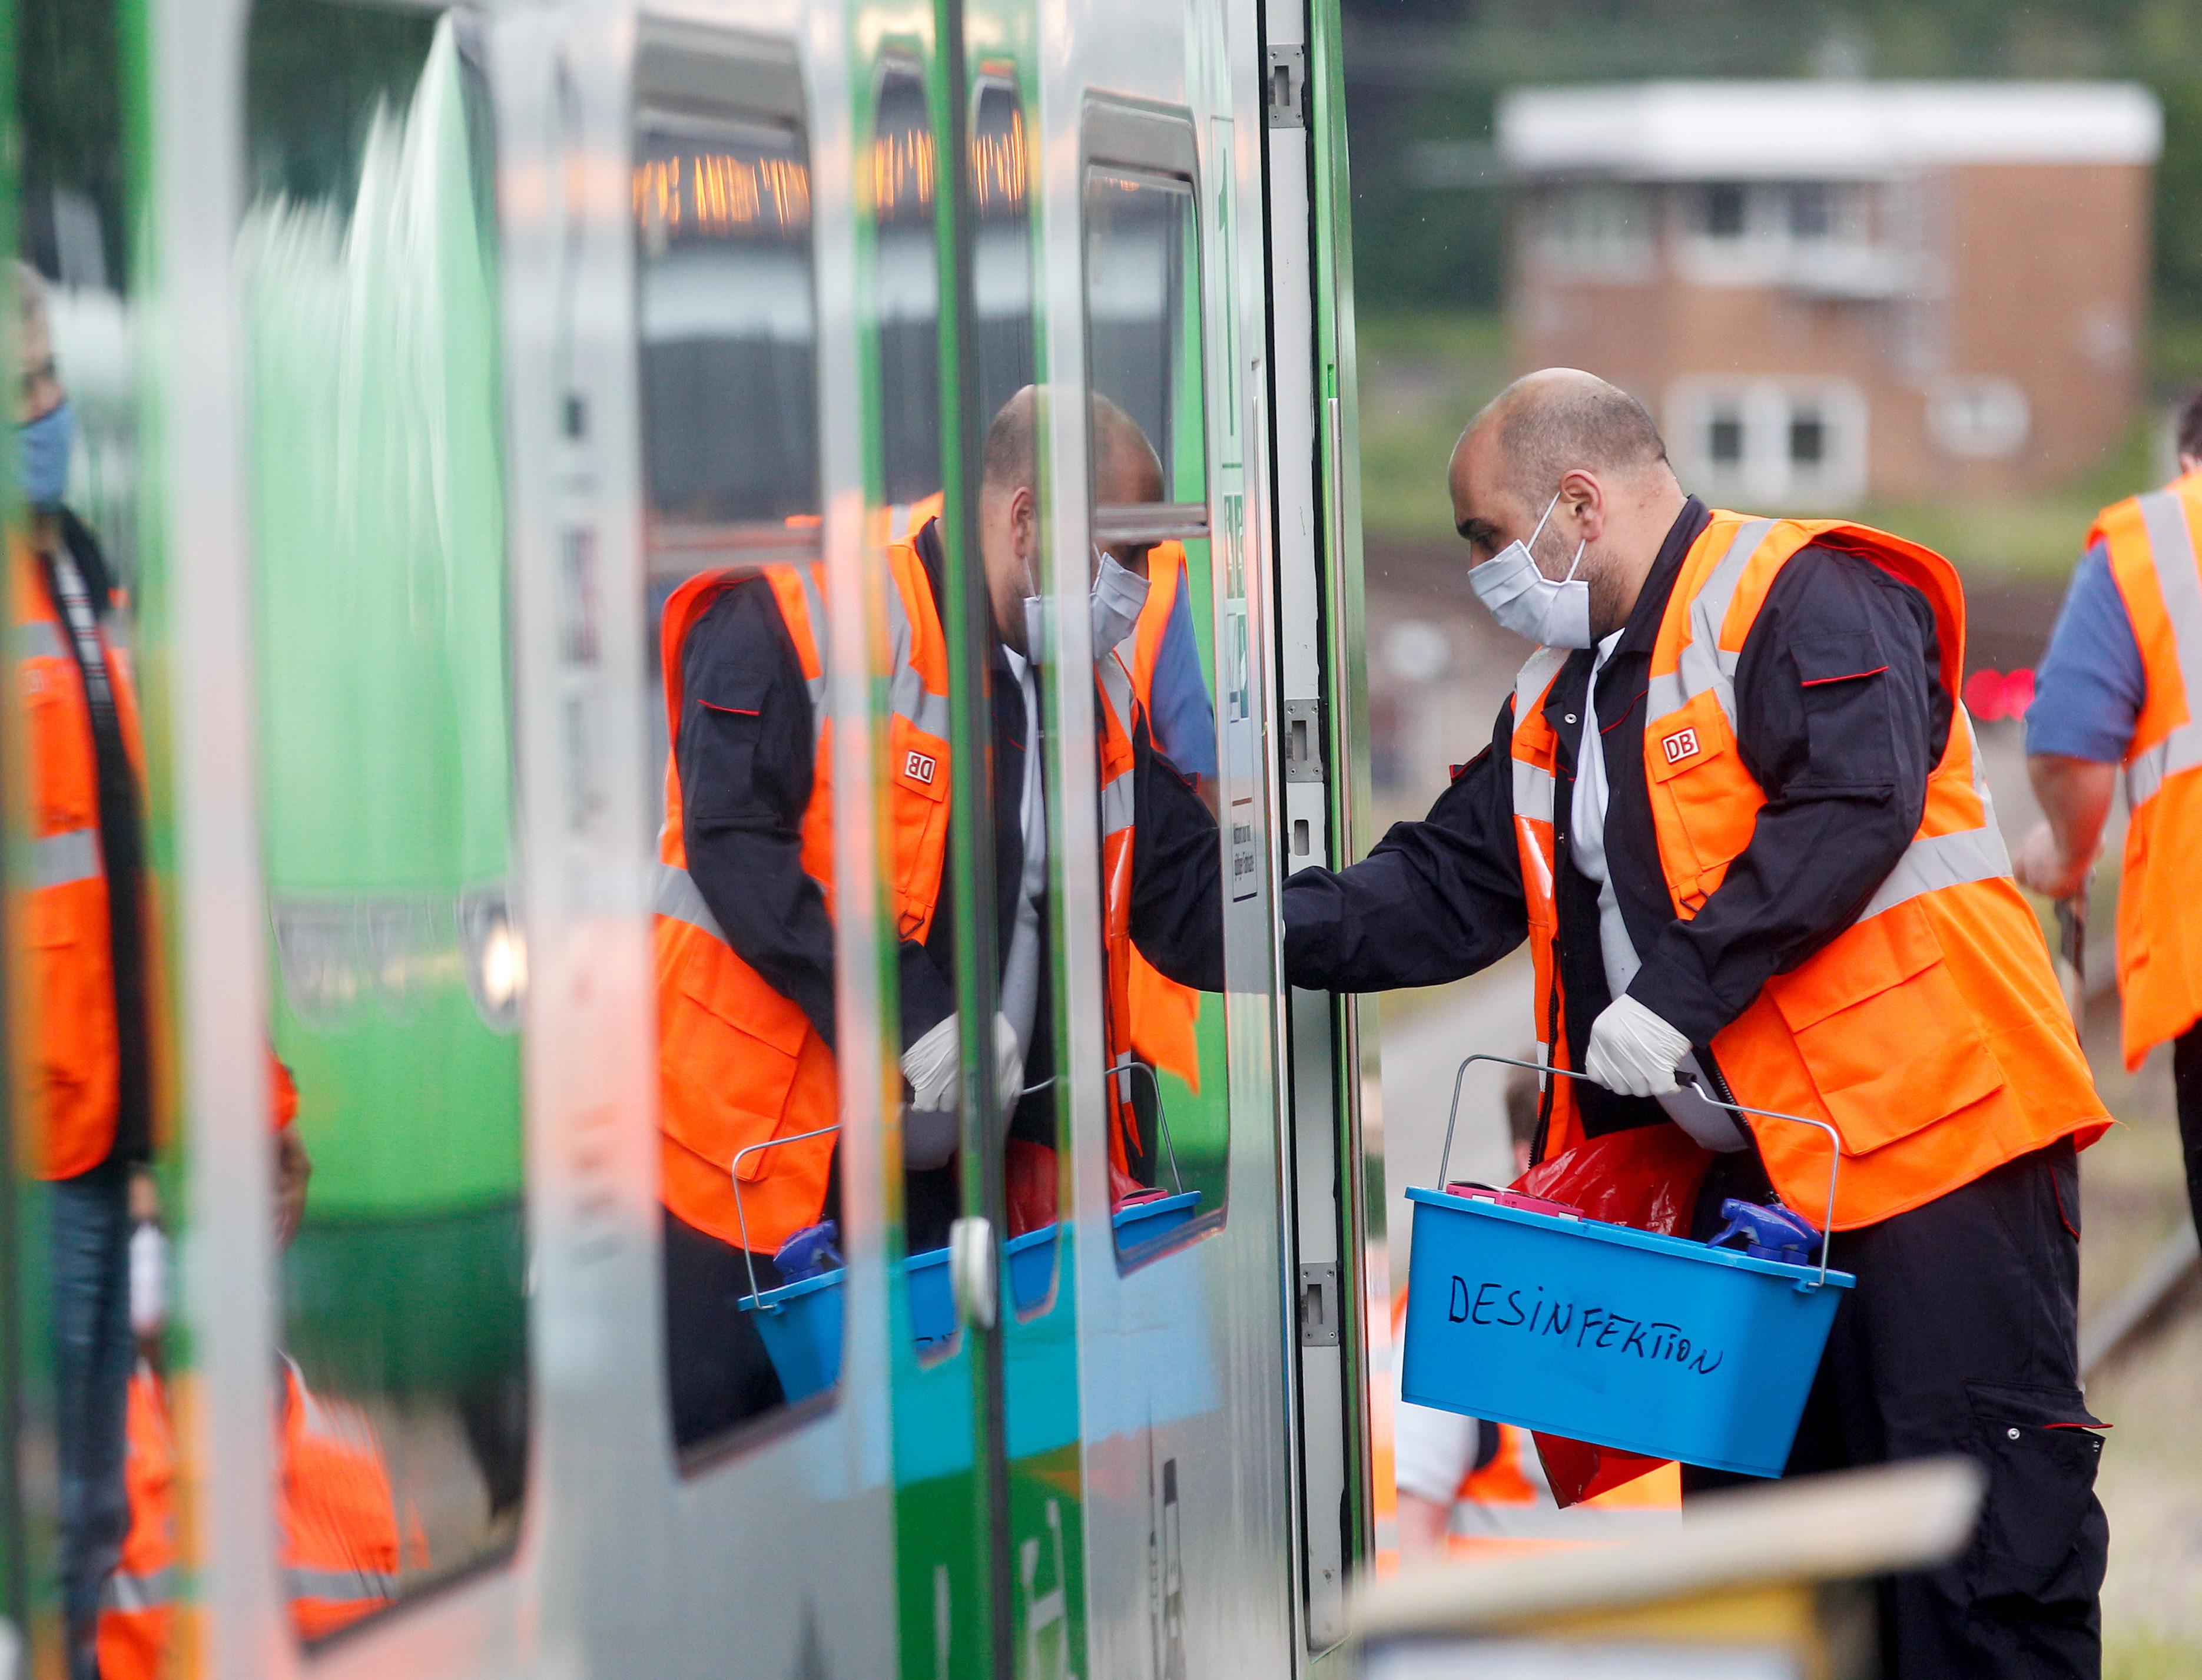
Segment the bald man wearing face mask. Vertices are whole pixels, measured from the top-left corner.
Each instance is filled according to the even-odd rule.
[[[1637,1127],[1680,1127],[1672,1158],[1693,1162],[1697,1236],[1711,1235],[1723,1198],[1781,1202],[1819,1223],[1830,1167],[1824,1134],[1779,1120],[1742,1117],[1708,1099],[1827,1119],[1842,1139],[1833,1264],[1852,1272],[1788,1465],[1792,1474],[1956,1451],[1980,1459],[1989,1483],[1980,1548],[1956,1565],[1883,1584],[1883,1671],[1895,1679],[2094,1674],[2106,1526],[2091,1490],[2099,1440],[2075,1381],[2077,1152],[2107,1128],[2031,912],[2012,883],[1956,691],[1963,652],[1964,595],[1948,563],[1913,543],[1841,522],[1764,519],[1709,510],[1681,489],[1651,417],[1634,398],[1585,373],[1553,369],[1518,380],[1471,423],[1453,453],[1449,485],[1475,590],[1502,624],[1538,644],[1490,738],[1422,822],[1398,825],[1360,865],[1298,873],[1284,891],[1286,970],[1294,985],[1355,992],[1443,982],[1482,969],[1527,940],[1536,956],[1536,1029],[1552,1064],[1584,1077],[1547,1080],[1534,1154],[1609,1159],[1601,1141]],[[1685,1466],[1686,1492],[1724,1479]]]

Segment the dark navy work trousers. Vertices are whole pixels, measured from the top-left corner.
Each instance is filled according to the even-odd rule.
[[[127,1170],[111,1162],[91,1173],[48,1184],[46,1198],[55,1359],[60,1546],[70,1680],[98,1680],[96,1641],[101,1595],[118,1565],[129,1521],[125,1468],[127,1387],[135,1354],[129,1307]]]
[[[2108,1525],[2093,1488],[2103,1440],[2078,1388],[2075,1343],[2079,1205],[2077,1157],[2069,1140],[2017,1159],[1934,1201],[1870,1227],[1836,1235],[1833,1263],[1858,1279],[1840,1304],[1787,1468],[1790,1477],[1940,1454],[1965,1453],[1981,1465],[1987,1486],[1978,1526],[1968,1547],[1947,1565],[1878,1583],[1883,1680],[2096,1680],[2101,1671],[2099,1593],[2107,1561]],[[1755,1157],[1722,1157],[1699,1208],[1716,1210],[1720,1194],[1751,1194]],[[1685,1495],[1749,1480],[1685,1466]]]

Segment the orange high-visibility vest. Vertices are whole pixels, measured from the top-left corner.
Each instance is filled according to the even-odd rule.
[[[1200,1064],[1197,1026],[1201,1006],[1200,993],[1159,973],[1127,939],[1128,1044],[1142,1060],[1179,1076],[1197,1094],[1200,1089]],[[1133,634],[1129,670],[1135,705],[1151,713],[1156,669],[1176,600],[1186,581],[1186,562],[1181,543],[1172,541],[1156,545],[1149,557],[1149,592]]]
[[[14,544],[14,618],[29,786],[29,887],[18,899],[23,997],[33,1001],[21,1015],[20,1065],[27,1068],[28,1135],[37,1140],[36,1174],[49,1180],[72,1177],[101,1164],[114,1147],[120,1099],[119,1052],[107,882],[103,864],[97,763],[90,707],[67,627],[49,593],[31,548]],[[99,633],[124,747],[143,783],[139,715],[127,660],[101,627]]]
[[[689,580],[666,603],[662,641],[668,730],[677,749],[668,759],[655,929],[660,1041],[662,1198],[675,1217],[731,1244],[768,1254],[821,1212],[835,1141],[830,1134],[768,1149],[752,1146],[834,1126],[839,1114],[834,1057],[797,1003],[771,987],[729,945],[686,869],[677,744],[684,690],[682,655],[686,636],[719,596],[748,575],[718,570]],[[939,612],[915,544],[899,541],[888,547],[891,716],[887,743],[893,853],[890,879],[899,939],[924,940],[938,900],[949,820],[950,760],[947,656]],[[809,687],[814,722],[814,785],[802,826],[801,862],[833,909],[831,724],[823,653],[822,567],[815,563],[763,568]]]
[[[175,1456],[169,1420],[159,1377],[150,1366],[140,1362],[130,1379],[126,1414],[126,1479],[130,1520],[118,1567],[103,1589],[97,1631],[97,1653],[101,1680],[156,1680],[173,1629],[177,1596],[177,1555],[174,1527]]]
[[[1098,742],[1104,955],[1108,971],[1104,1046],[1110,1070],[1126,1070],[1137,1062],[1132,1013],[1133,958],[1137,952],[1129,933],[1136,815],[1133,722],[1145,701],[1135,685],[1132,667],[1121,647],[1097,653],[1097,677],[1100,693]],[[1110,1134],[1110,1161],[1119,1173],[1128,1174],[1133,1156],[1139,1152],[1139,1134],[1135,1106],[1137,1075],[1117,1070],[1109,1081],[1112,1120]]]
[[[398,1528],[386,1466],[371,1425],[356,1407],[314,1398],[286,1359],[280,1443],[281,1560],[294,1626],[302,1640],[323,1636],[393,1601],[400,1562]],[[174,1527],[176,1458],[164,1387],[153,1368],[141,1363],[131,1379],[127,1400],[126,1474],[131,1518],[118,1569],[104,1588],[97,1636],[102,1680],[156,1680],[168,1648],[179,1597]],[[426,1548],[416,1546],[415,1568],[427,1567]]]
[[[2123,769],[2130,816],[2124,848],[2116,929],[2124,1053],[2128,1068],[2137,1068],[2150,1047],[2182,1035],[2202,1017],[2202,937],[2187,899],[2202,877],[2202,570],[2193,533],[2202,509],[2202,475],[2189,475],[2165,487],[2104,509],[2089,535],[2089,545],[2103,541],[2143,660],[2146,693]]]
[[[1912,844],[1852,924],[1798,969],[1775,976],[1710,1046],[1738,1103],[1828,1120],[1842,1140],[1837,1228],[1866,1226],[1922,1204],[2067,1135],[2085,1148],[2110,1124],[2081,1052],[2037,922],[2014,884],[1980,775],[1971,724],[1958,700],[1965,626],[1962,585],[1946,560],[1911,542],[1840,521],[1769,521],[1718,511],[1689,551],[1672,591],[1652,657],[1643,752],[1662,868],[1677,917],[1693,917],[1751,840],[1764,796],[1740,757],[1732,683],[1736,661],[1780,569],[1807,544],[1841,549],[1870,560],[1922,592],[1936,614],[1942,681],[1954,708],[1947,744],[1928,781],[1924,814]],[[1512,798],[1536,971],[1538,1016],[1556,1063],[1566,1065],[1568,1043],[1555,955],[1553,811],[1557,740],[1540,707],[1566,656],[1540,649],[1516,680]],[[1823,1216],[1830,1161],[1823,1133],[1786,1121],[1748,1120],[1770,1179],[1785,1203],[1816,1221]],[[1549,1157],[1581,1137],[1568,1081],[1558,1081],[1544,1147]]]
[[[367,1415],[347,1403],[318,1399],[307,1391],[296,1367],[286,1359],[281,1436],[280,1559],[294,1625],[302,1640],[322,1637],[394,1601],[402,1559],[398,1524],[387,1466]],[[416,1536],[414,1567],[425,1570],[428,1561]]]

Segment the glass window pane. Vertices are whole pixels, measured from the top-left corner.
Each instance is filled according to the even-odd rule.
[[[881,76],[875,116],[873,162],[881,462],[885,503],[907,508],[941,491],[939,268],[934,241],[935,150],[923,81],[915,69],[891,65]]]
[[[1099,668],[1108,1056],[1110,1071],[1112,1200],[1121,1249],[1161,1242],[1189,1221],[1220,1213],[1224,1196],[1228,1111],[1222,966],[1222,852],[1215,820],[1218,799],[1217,664],[1206,497],[1197,203],[1188,180],[1101,167],[1089,173],[1086,192],[1092,492],[1094,507],[1093,610]]]
[[[1033,276],[1029,197],[1031,164],[1021,102],[1014,89],[998,81],[981,83],[972,117],[971,196],[973,289],[976,314],[980,411],[990,417],[999,413],[1010,398],[1036,378]]]
[[[798,137],[786,128],[646,108],[637,123],[633,192],[638,242],[639,359],[646,489],[653,555],[772,539],[814,526],[819,504],[809,174]]]
[[[633,175],[649,587],[644,607],[658,653],[651,669],[649,752],[663,772],[654,934],[657,993],[665,1331],[672,1435],[686,1459],[832,1389],[839,1377],[840,1270],[833,1135],[838,1122],[832,873],[833,805],[816,769],[825,744],[826,581],[817,554],[819,467],[810,174],[792,56],[784,61],[788,102],[780,112],[654,103],[651,76],[699,80],[690,54],[652,45],[644,56]]]
[[[274,983],[272,1046],[296,1082],[297,1132],[313,1164],[303,1217],[284,1260],[284,1365],[273,1379],[286,1589],[302,1637],[322,1636],[510,1544],[517,1529],[527,1451],[521,1059],[526,964],[515,899],[498,248],[487,89],[467,14],[296,0],[260,0],[247,40],[248,206],[240,231],[263,830]]]

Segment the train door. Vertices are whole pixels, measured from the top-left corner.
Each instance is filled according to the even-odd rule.
[[[1033,293],[1024,222],[1024,101],[1014,63],[996,56],[971,86],[952,74],[931,19],[857,6],[852,15],[860,250],[854,307],[865,420],[865,569],[860,614],[885,662],[887,723],[874,749],[886,792],[883,913],[897,931],[891,962],[880,962],[890,1155],[890,1284],[886,1345],[894,1392],[894,1493],[903,1674],[980,1677],[998,1671],[1003,1628],[1000,1465],[989,1444],[1000,1429],[1000,1354],[986,1264],[1001,1175],[992,1117],[1016,1101],[995,1075],[1011,1043],[998,1031],[998,845],[1022,843],[1022,828],[1000,835],[986,811],[1002,755],[1014,750],[989,704],[992,604],[968,536],[963,407],[1000,402],[1032,379]],[[962,307],[965,215],[991,224],[990,308],[984,317]],[[995,153],[995,191],[982,206],[969,201],[978,147]]]
[[[903,901],[880,888],[912,805],[876,773],[899,707],[938,728],[871,628],[882,606],[863,522],[857,361],[847,330],[856,251],[842,20],[789,0],[650,8],[610,38],[580,15],[562,43],[550,82],[573,107],[555,150],[582,204],[546,248],[571,246],[545,366],[574,369],[568,388],[545,387],[533,412],[566,499],[541,548],[560,625],[583,622],[597,600],[623,622],[608,638],[602,765],[627,869],[648,861],[651,912],[640,1026],[651,1202],[639,1337],[623,1336],[589,1373],[601,1403],[618,1399],[602,1466],[581,1473],[624,1518],[585,1547],[639,1586],[645,1624],[625,1626],[616,1595],[595,1602],[598,1671],[874,1673],[891,1669],[895,1630],[886,1396],[881,988]],[[544,734],[545,769],[571,778],[593,713],[589,654],[560,637],[565,722]],[[629,324],[619,357],[598,363],[591,342],[603,319]],[[606,143],[628,162],[615,194],[590,186]],[[596,983],[586,947],[574,949],[567,980],[584,997]],[[646,1463],[639,1488],[611,1466]]]
[[[1350,239],[1339,9],[1300,0],[1266,0],[1263,8],[1267,212],[1275,518],[1285,873],[1314,864],[1341,868],[1364,855],[1372,837],[1356,825],[1369,800]],[[1290,1273],[1298,1301],[1295,1399],[1304,1638],[1310,1653],[1329,1652],[1345,1637],[1345,1584],[1372,1553],[1372,1408],[1390,1403],[1370,1388],[1371,1342],[1389,1334],[1379,1131],[1363,1125],[1363,1097],[1377,1087],[1375,1011],[1373,1000],[1292,989],[1288,994],[1286,1129],[1291,1212]]]
[[[1264,522],[1247,516],[1260,471],[1260,300],[1258,155],[1260,80],[1251,21],[1220,6],[1130,8],[1081,19],[1070,73],[1049,89],[1051,177],[1077,186],[1051,203],[1050,295],[1080,328],[1052,342],[1051,376],[1077,426],[1056,440],[1055,597],[1066,643],[1060,752],[1066,783],[1081,771],[1094,803],[1067,808],[1063,990],[1080,1032],[1073,1099],[1080,1185],[1080,1332],[1093,1670],[1170,1676],[1292,1667],[1291,1494],[1279,1193],[1275,938]]]

